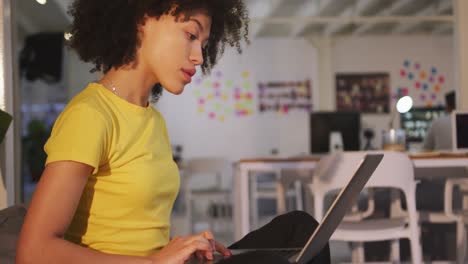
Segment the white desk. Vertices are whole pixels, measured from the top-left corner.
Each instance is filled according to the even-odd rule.
[[[416,155],[410,155],[410,159],[411,158],[416,168],[430,168],[453,167],[468,167],[468,155],[458,154],[441,154],[437,156],[425,156],[427,157]]]
[[[234,181],[234,224],[235,232],[234,237],[236,241],[240,239],[250,231],[250,211],[249,172],[266,171],[279,171],[285,169],[296,169],[298,170],[313,169],[318,161],[320,157],[305,157],[301,158],[271,158],[245,159],[241,160],[237,163]],[[436,156],[409,156],[413,161],[416,168],[430,168],[453,167],[468,167],[468,155],[441,154]]]

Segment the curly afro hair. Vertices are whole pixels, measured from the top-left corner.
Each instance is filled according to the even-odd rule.
[[[82,60],[95,64],[91,72],[99,71],[108,72],[112,67],[116,68],[134,63],[137,49],[140,44],[138,27],[143,24],[146,16],[158,18],[164,15],[172,15],[179,19],[188,19],[191,13],[198,10],[202,10],[208,13],[212,20],[211,31],[207,46],[202,50],[204,62],[201,66],[203,73],[208,73],[217,62],[218,58],[223,54],[226,44],[236,48],[241,53],[241,41],[245,40],[249,44],[248,33],[249,18],[247,8],[242,0],[75,0],[69,9],[69,14],[74,18],[70,32],[72,36],[69,42],[69,46],[76,50]],[[162,92],[162,88],[158,83],[153,90],[153,101],[157,100]]]

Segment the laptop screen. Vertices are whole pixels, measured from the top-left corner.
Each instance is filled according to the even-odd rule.
[[[454,120],[455,132],[455,142],[454,146],[458,149],[464,149],[468,150],[468,112],[455,112]]]
[[[356,200],[369,179],[380,163],[383,158],[383,154],[367,154],[361,162],[356,171],[344,188],[342,188],[340,192],[322,220],[295,261],[301,264],[308,262],[312,257],[316,256],[328,241],[342,220],[348,210]]]

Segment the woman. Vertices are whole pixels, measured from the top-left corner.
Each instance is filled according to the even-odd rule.
[[[178,169],[172,159],[170,145],[163,118],[148,102],[157,100],[163,89],[174,94],[182,93],[185,85],[189,83],[198,66],[208,72],[223,52],[225,44],[236,47],[239,51],[242,38],[248,41],[248,17],[244,3],[240,0],[76,0],[69,10],[73,17],[71,47],[76,49],[82,60],[93,63],[96,71],[104,71],[104,76],[98,82],[92,83],[72,100],[57,120],[45,148],[48,156],[44,172],[35,192],[20,235],[16,263],[182,263],[193,255],[211,259],[215,250],[228,257],[231,252],[216,241],[210,231],[169,240],[170,213],[179,187]],[[246,239],[246,244],[261,240],[257,235]],[[232,247],[242,246],[242,240]]]

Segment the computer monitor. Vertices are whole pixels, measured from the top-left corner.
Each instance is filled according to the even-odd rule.
[[[464,111],[455,111],[453,112],[452,113],[452,138],[453,144],[452,144],[454,152],[468,152],[468,112]]]
[[[401,128],[405,130],[407,143],[418,143],[423,142],[430,127],[432,123],[432,121],[446,115],[444,107],[422,107],[420,108],[413,108],[409,111],[405,113],[400,114],[400,120]]]
[[[361,127],[360,112],[315,112],[310,115],[310,145],[311,153],[328,153],[329,151],[330,136],[331,132],[340,132],[343,140],[343,149],[347,151],[355,151],[360,150],[360,131]]]

